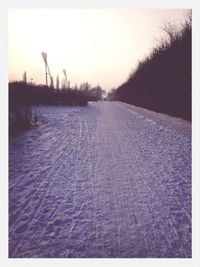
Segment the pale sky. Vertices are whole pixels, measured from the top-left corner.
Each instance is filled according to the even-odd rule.
[[[144,56],[148,54],[151,50],[159,41],[163,34],[161,28],[164,22],[169,21],[178,25],[185,20],[187,9],[164,9],[160,10],[146,9],[141,10],[133,9],[10,9],[8,15],[9,77],[10,81],[17,80],[21,80],[25,70],[29,82],[31,78],[36,84],[45,84],[45,70],[41,52],[47,52],[49,67],[55,83],[56,77],[59,74],[60,80],[64,78],[63,69],[66,69],[67,76],[72,85],[87,82],[94,86],[98,84],[106,91],[117,87],[127,79],[131,71]]]

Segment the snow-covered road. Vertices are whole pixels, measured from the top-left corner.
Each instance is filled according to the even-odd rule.
[[[97,258],[120,257],[135,257],[139,258],[154,257],[191,257],[191,126],[188,122],[117,102],[90,103],[88,107],[38,107],[48,118],[48,123],[28,131],[16,137],[10,142],[9,171],[9,257],[40,257],[44,258],[77,257]]]

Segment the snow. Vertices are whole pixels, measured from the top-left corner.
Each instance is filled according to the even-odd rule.
[[[189,122],[118,102],[103,102],[89,103],[89,107],[34,107],[48,118],[48,123],[23,133],[11,140],[9,148],[9,257],[14,258],[143,258],[191,258],[191,126]]]

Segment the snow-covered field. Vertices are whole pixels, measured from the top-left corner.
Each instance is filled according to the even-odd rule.
[[[115,257],[159,258],[184,257],[191,257],[191,124],[185,121],[117,102],[90,103],[88,107],[38,107],[48,119],[48,123],[19,135],[10,141],[9,154],[9,257],[57,258],[66,257],[102,258]]]

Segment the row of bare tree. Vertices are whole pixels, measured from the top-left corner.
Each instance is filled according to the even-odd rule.
[[[192,74],[191,69],[191,53],[192,46],[191,42],[192,34],[192,14],[189,13],[185,23],[178,28],[169,23],[163,24],[163,30],[166,35],[165,39],[161,39],[159,45],[153,49],[149,56],[139,62],[137,68],[132,72],[127,80],[121,85],[117,89],[113,89],[108,95],[108,99],[113,100],[118,100],[160,112],[169,114],[173,116],[181,117],[191,121],[191,78]]]

